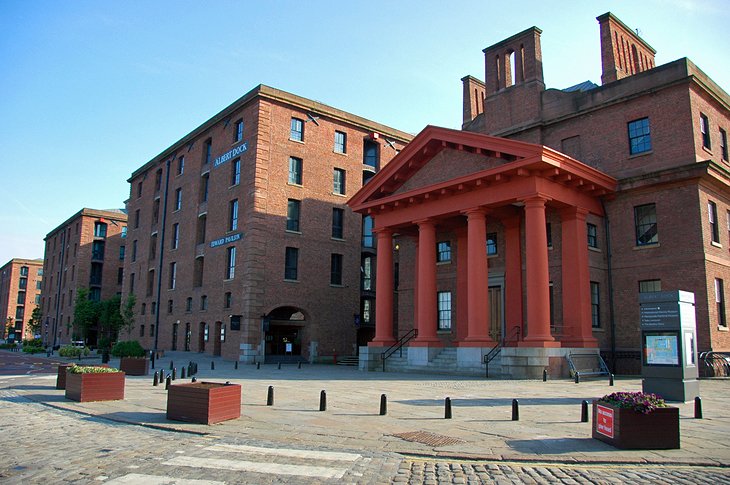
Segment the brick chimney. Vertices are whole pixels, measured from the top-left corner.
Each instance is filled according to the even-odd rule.
[[[632,30],[611,13],[607,12],[597,18],[600,26],[600,33],[602,68],[602,84],[606,84],[647,70],[655,67],[655,57],[656,51]]]
[[[537,80],[544,86],[540,40],[541,29],[535,27],[531,27],[483,50],[485,57],[485,85],[487,97],[505,88]]]

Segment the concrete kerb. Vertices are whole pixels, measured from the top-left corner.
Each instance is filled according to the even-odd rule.
[[[580,422],[580,402],[619,390],[640,390],[640,379],[617,378],[613,388],[604,379],[585,381],[576,386],[570,379],[558,381],[503,381],[443,376],[369,372],[333,366],[284,366],[280,372],[275,366],[238,365],[209,356],[181,352],[158,360],[156,367],[165,369],[170,360],[195,361],[199,364],[198,380],[229,381],[243,385],[242,414],[240,419],[209,426],[166,421],[166,392],[160,387],[153,387],[150,376],[128,377],[125,400],[99,403],[79,403],[68,401],[43,402],[43,397],[18,389],[20,394],[49,406],[103,419],[162,430],[195,434],[241,436],[273,442],[400,453],[407,456],[442,459],[560,463],[583,463],[674,464],[730,467],[730,446],[723,438],[730,430],[730,423],[723,419],[724,405],[730,395],[730,381],[702,381],[705,420],[693,420],[693,403],[680,404],[682,435],[682,449],[645,452],[618,450],[590,438],[591,424]],[[414,431],[459,440],[457,445],[436,446],[397,437]],[[520,422],[510,421],[511,398],[520,398]],[[328,393],[328,411],[316,413],[320,389]],[[450,397],[453,404],[453,419],[443,420],[444,397]],[[269,385],[277,388],[276,406],[265,406]],[[388,394],[388,415],[379,416],[380,394]],[[214,359],[216,364],[211,372],[209,362]]]

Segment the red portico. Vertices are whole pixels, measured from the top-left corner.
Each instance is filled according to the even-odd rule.
[[[598,347],[592,332],[586,217],[603,215],[602,199],[616,191],[616,180],[589,166],[545,146],[470,132],[428,126],[348,202],[354,211],[373,218],[377,242],[377,256],[375,337],[363,351],[373,367],[381,352],[413,327],[419,332],[408,344],[408,362],[426,365],[446,347],[456,347],[460,367],[477,367],[485,353],[498,344],[515,349],[513,354],[547,359],[562,356],[567,349]],[[552,301],[546,211],[559,215],[561,248],[560,263],[562,302]],[[450,257],[452,246],[455,254],[454,291],[440,292],[439,261],[446,248]],[[414,281],[401,283],[399,291],[394,293],[394,249],[414,253],[399,260],[415,267],[400,268],[400,275],[410,275]],[[497,241],[486,228],[496,227],[504,248],[493,270],[489,247]],[[561,304],[561,322],[551,322],[551,305]],[[494,279],[499,278],[500,298],[488,296]],[[441,243],[441,234],[451,234],[448,247]],[[535,373],[523,369],[512,373],[516,376]],[[447,317],[450,325],[445,330],[441,324]]]

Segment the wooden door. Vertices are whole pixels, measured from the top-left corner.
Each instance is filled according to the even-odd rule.
[[[496,342],[500,342],[503,336],[502,331],[503,327],[502,288],[501,286],[490,286],[488,289],[488,294],[490,313],[490,323],[489,336]]]

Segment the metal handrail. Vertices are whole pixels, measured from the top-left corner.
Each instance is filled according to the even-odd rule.
[[[381,358],[383,365],[383,372],[385,372],[385,365],[386,359],[390,357],[394,353],[400,349],[400,357],[402,357],[402,347],[408,342],[414,338],[418,336],[418,331],[415,327],[405,334],[395,343],[387,349],[381,354]]]
[[[485,377],[489,378],[489,364],[495,357],[501,353],[501,350],[505,343],[512,340],[519,341],[521,332],[521,326],[514,326],[509,334],[501,339],[501,341],[497,342],[483,358],[485,366],[486,366],[485,371],[486,374]]]

